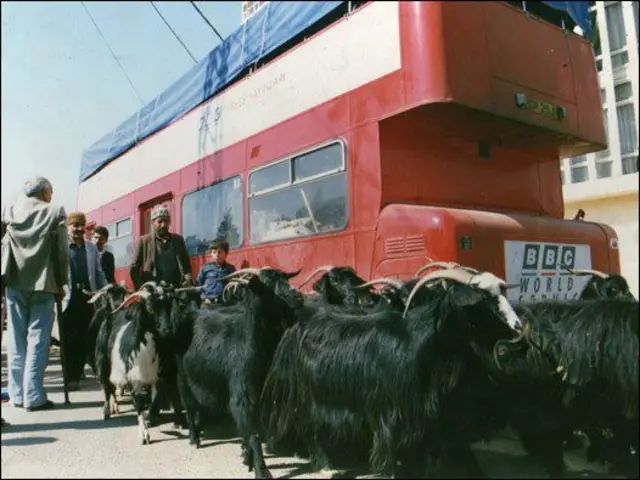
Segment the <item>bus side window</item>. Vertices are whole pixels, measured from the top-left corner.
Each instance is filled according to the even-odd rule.
[[[182,233],[185,239],[188,255],[193,256],[208,252],[211,241],[217,238],[225,238],[232,249],[241,245],[243,240],[243,195],[242,178],[238,175],[213,185],[190,193],[183,197],[182,212]]]
[[[344,145],[340,142],[335,142],[251,173],[249,185],[264,188],[250,188],[249,208],[250,212],[250,237],[253,244],[332,232],[345,229],[348,218],[348,188]],[[264,172],[269,172],[269,178],[275,181],[274,166],[281,172],[276,181],[269,183]],[[288,177],[289,181],[285,185],[284,180]]]
[[[134,241],[132,227],[132,218],[128,217],[104,226],[109,231],[109,237],[107,245],[107,249],[113,253],[114,257],[115,268],[129,267],[132,260],[134,247]]]

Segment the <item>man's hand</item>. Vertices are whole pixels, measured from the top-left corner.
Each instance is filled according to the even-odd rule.
[[[189,274],[185,274],[184,277],[183,286],[191,286],[193,285],[193,281],[191,275]]]

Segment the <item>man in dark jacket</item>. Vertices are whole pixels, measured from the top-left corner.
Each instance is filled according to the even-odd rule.
[[[115,278],[115,262],[114,255],[105,248],[109,237],[109,231],[103,226],[99,226],[94,229],[94,242],[98,248],[102,269],[108,283],[112,284],[116,283]]]
[[[170,215],[167,207],[161,205],[152,210],[151,219],[153,228],[151,233],[142,236],[136,246],[130,270],[130,275],[136,291],[147,281],[164,281],[169,284],[176,286],[183,284],[191,284],[191,267],[184,240],[181,235],[169,232],[170,222]]]
[[[195,282],[197,286],[204,286],[203,297],[209,303],[219,303],[222,298],[222,293],[224,289],[224,284],[219,280],[232,273],[236,270],[234,266],[226,261],[229,250],[229,243],[223,240],[218,239],[213,241],[210,247],[212,261],[207,263],[200,269]]]

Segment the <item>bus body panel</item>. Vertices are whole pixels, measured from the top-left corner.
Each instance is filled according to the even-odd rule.
[[[606,143],[594,57],[587,41],[501,2],[371,2],[295,46],[129,150],[80,185],[78,207],[87,211],[91,224],[107,224],[119,233],[110,242],[119,253],[116,278],[130,284],[128,262],[139,237],[150,230],[150,209],[160,202],[170,206],[173,230],[188,238],[193,232],[185,231],[185,198],[237,177],[242,186],[241,242],[233,247],[228,259],[238,267],[266,265],[303,273],[291,282],[296,285],[319,264],[352,265],[364,279],[380,275],[408,276],[428,260],[452,260],[505,275],[506,253],[515,258],[537,242],[541,250],[577,246],[584,263],[584,246],[588,244],[591,267],[620,272],[615,232],[607,226],[565,220],[559,164],[560,155],[584,153],[603,148]],[[346,226],[328,233],[259,243],[251,241],[251,172],[284,161],[331,141],[340,141],[346,150]],[[191,257],[194,276],[209,256],[202,252]],[[207,208],[202,209],[202,222],[207,222]]]
[[[425,263],[436,260],[452,261],[496,274],[511,284],[525,282],[521,287],[509,291],[509,298],[515,301],[530,300],[538,297],[570,299],[578,296],[589,278],[572,275],[563,267],[595,269],[608,272],[619,272],[617,237],[613,231],[595,223],[565,220],[522,214],[511,214],[463,209],[405,205],[388,205],[381,213],[375,241],[375,276],[395,276],[407,280]]]

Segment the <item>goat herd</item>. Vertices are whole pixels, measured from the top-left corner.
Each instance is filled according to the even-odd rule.
[[[300,272],[287,273],[271,267],[241,269],[226,277],[222,303],[202,306],[198,287],[175,288],[149,281],[132,294],[123,286],[113,284],[90,294],[95,310],[90,326],[92,347],[89,361],[105,393],[104,419],[118,412],[117,389],[129,388],[138,417],[140,442],[150,443],[149,426],[159,411],[159,399],[166,398],[172,403],[175,428],[188,428],[190,444],[199,447],[202,420],[207,412],[230,413],[242,439],[242,461],[257,478],[272,477],[265,463],[262,441],[272,453],[310,458],[315,468],[350,468],[359,461],[383,475],[423,477],[434,467],[461,465],[465,476],[484,476],[471,450],[471,443],[490,439],[507,426],[516,431],[524,447],[553,478],[564,473],[563,451],[579,430],[589,439],[588,458],[620,465],[630,477],[638,477],[638,306],[623,277],[581,270],[572,273],[592,276],[579,301],[542,301],[512,307],[504,295],[508,284],[494,275],[452,263],[436,262],[424,266],[407,282],[386,278],[366,282],[350,267],[320,266],[303,284],[322,273],[313,285],[314,294],[303,294],[288,282]]]

